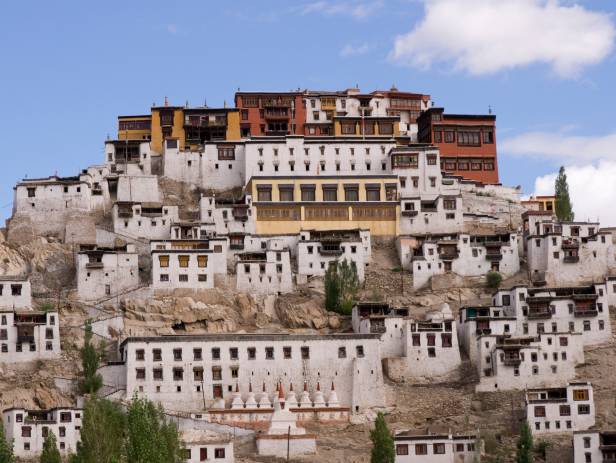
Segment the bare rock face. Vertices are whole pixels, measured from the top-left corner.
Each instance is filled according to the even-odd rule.
[[[21,253],[4,241],[0,243],[0,275],[21,275],[26,273],[28,268],[27,263]]]
[[[276,309],[277,317],[284,326],[290,328],[311,328],[319,330],[330,327],[330,317],[328,312],[323,309],[320,302],[305,296],[283,296],[276,299]],[[331,323],[335,324],[336,320]],[[338,318],[333,316],[331,318]]]

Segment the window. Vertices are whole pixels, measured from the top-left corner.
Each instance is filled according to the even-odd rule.
[[[274,348],[272,347],[266,347],[265,349],[266,355],[266,359],[271,360],[275,359],[274,358]]]
[[[21,431],[22,431],[21,434],[22,437],[31,437],[31,427],[29,426],[22,426]]]
[[[188,275],[186,274],[181,274],[183,275],[179,275],[178,281],[181,282],[188,282]]]
[[[214,451],[214,458],[216,459],[220,459],[225,458],[225,449],[223,448],[216,448]]]
[[[436,351],[434,347],[429,347],[428,350],[428,357],[434,358],[435,356],[436,358]]]
[[[215,366],[217,367],[212,367],[212,379],[215,381],[221,381],[222,379],[222,371],[221,367]]]
[[[346,353],[346,347],[342,346],[338,348],[338,358],[346,358],[347,354]]]
[[[362,345],[357,345],[356,348],[357,357],[364,357],[364,349]]]
[[[357,185],[353,187],[345,185],[345,201],[352,202],[359,201],[359,189]]]
[[[412,337],[412,345],[415,346],[420,346],[421,344],[420,339],[420,335],[418,334],[413,334]]]
[[[271,202],[272,200],[272,193],[271,186],[269,186],[265,187],[261,185],[257,186],[257,200],[260,201]]]
[[[458,141],[458,145],[475,146],[480,146],[480,132],[474,131],[460,131],[457,135]]]
[[[136,360],[141,361],[145,360],[145,351],[142,349],[137,349],[135,352],[135,354]]]
[[[248,347],[247,350],[248,359],[252,360],[256,359],[256,348],[252,347]]]
[[[323,200],[333,202],[337,201],[337,186],[323,186]]]
[[[590,414],[590,405],[585,404],[582,404],[578,405],[578,414],[582,415],[586,415]]]
[[[203,359],[202,354],[202,349],[200,348],[194,348],[193,351],[193,357],[195,361],[200,361]]]
[[[591,443],[591,439],[589,437],[585,437],[584,439],[583,437],[584,444],[584,448],[590,448]]]
[[[152,350],[153,356],[153,360],[156,361],[161,361],[162,359],[162,354],[161,349],[154,349]],[[181,358],[181,351],[180,353],[180,360]]]
[[[145,368],[137,368],[136,371],[136,379],[139,380],[145,380],[146,375],[145,372]]]
[[[585,389],[580,389],[582,390],[573,390],[573,397],[574,401],[588,401],[589,399],[589,391]]]
[[[187,268],[189,265],[190,256],[188,255],[178,255],[179,267],[182,268]]]
[[[428,450],[427,445],[428,444],[416,444],[415,447],[415,454],[418,455],[427,455]]]
[[[61,412],[60,415],[60,421],[63,422],[70,422],[72,421],[72,417],[71,412]]]
[[[559,410],[560,417],[561,416],[570,416],[571,414],[570,406],[568,405],[560,405]]]
[[[441,335],[441,339],[442,347],[447,348],[453,347],[452,346],[452,338],[451,334],[443,333]]]
[[[305,360],[310,358],[310,351],[308,346],[302,346],[301,349],[301,358]]]
[[[169,267],[169,255],[160,255],[158,256],[159,260],[159,265],[162,269],[163,268]]]
[[[286,359],[291,359],[292,357],[292,349],[290,346],[287,346],[283,347],[283,357]]]
[[[216,347],[211,349],[211,353],[213,361],[214,360],[220,360],[221,356],[220,350],[221,349]]]
[[[207,267],[208,260],[208,256],[206,255],[199,255],[197,256],[198,266],[199,268],[203,268]]]
[[[380,186],[368,186],[367,184],[366,189],[366,200],[369,201],[380,201]]]
[[[239,357],[239,351],[237,347],[233,347],[229,349],[230,360],[237,360]]]
[[[483,143],[486,144],[491,144],[494,142],[493,139],[493,132],[491,131],[483,131]]]
[[[396,447],[396,455],[408,455],[409,453],[408,444],[397,444]]]
[[[313,202],[316,200],[315,195],[315,189],[314,185],[302,185],[301,188],[301,200],[305,202]]]
[[[546,413],[545,406],[535,406],[534,409],[534,416],[537,417],[545,417],[546,415]]]
[[[279,193],[280,201],[283,202],[293,202],[294,200],[294,193],[293,186],[280,185],[279,188]]]
[[[173,349],[174,360],[177,361],[181,361],[182,359],[182,349],[180,348],[175,348],[177,349]]]
[[[433,445],[433,453],[436,454],[445,454],[445,444],[443,443],[436,443],[434,444]]]

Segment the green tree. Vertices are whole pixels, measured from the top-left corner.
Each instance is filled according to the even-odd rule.
[[[528,425],[525,421],[521,430],[520,436],[517,442],[516,463],[533,463],[534,459],[533,454],[533,441],[532,434]]]
[[[340,303],[340,285],[336,265],[330,265],[325,274],[324,284],[325,294],[325,306],[327,310],[338,312]]]
[[[100,354],[92,343],[92,329],[91,322],[88,320],[85,325],[84,347],[81,350],[81,357],[83,376],[80,386],[81,392],[84,394],[96,394],[103,384],[102,376],[97,372],[100,360]]]
[[[15,459],[12,447],[12,443],[7,441],[6,438],[3,426],[0,420],[0,462],[5,463],[14,463]]]
[[[373,445],[371,453],[371,463],[394,463],[395,459],[395,449],[393,437],[385,422],[384,415],[379,412],[375,422],[375,428],[371,430],[370,437]]]
[[[341,311],[346,314],[350,314],[358,292],[360,285],[355,262],[348,263],[345,258],[338,266],[338,273],[340,285],[340,295],[341,301],[340,303]]]
[[[497,289],[500,285],[502,282],[502,276],[499,272],[493,271],[491,271],[487,273],[486,278],[486,283],[487,287],[493,289]]]
[[[117,404],[108,400],[94,398],[87,401],[84,407],[81,430],[81,440],[77,447],[77,453],[72,458],[71,463],[117,463],[121,461],[124,447],[124,436],[126,429],[126,416],[122,408]]]
[[[182,448],[177,427],[173,422],[166,419],[162,409],[146,399],[142,399],[135,396],[128,407],[127,416],[127,426],[125,455],[127,463],[180,463],[184,461]]]
[[[44,441],[43,448],[40,458],[40,463],[62,463],[62,459],[59,451],[57,447],[57,443],[56,438],[53,432],[49,431]]]
[[[574,221],[574,216],[573,208],[569,194],[569,190],[565,168],[561,166],[557,177],[555,181],[556,211],[557,218],[561,221]]]

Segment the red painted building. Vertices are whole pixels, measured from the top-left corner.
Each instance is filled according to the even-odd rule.
[[[440,148],[441,166],[443,170],[468,179],[488,184],[499,183],[496,141],[496,115],[462,115],[444,114],[444,108],[431,108],[421,114],[417,120],[418,124],[418,142],[423,143],[431,143]]]
[[[240,109],[240,132],[242,137],[255,136],[276,136],[292,134],[303,135],[306,118],[302,92],[277,92],[273,93],[263,92],[236,92],[235,97],[235,107]]]

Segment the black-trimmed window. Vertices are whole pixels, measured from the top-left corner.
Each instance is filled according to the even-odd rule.
[[[312,202],[316,201],[315,191],[316,189],[315,185],[301,185],[301,200],[304,202]]]
[[[271,202],[272,200],[272,189],[271,185],[258,185],[257,188],[257,200],[261,202]]]
[[[380,185],[366,185],[366,201],[381,201],[381,189]]]
[[[294,200],[294,189],[293,185],[279,185],[279,198],[281,202],[293,202]]]
[[[338,189],[337,185],[323,185],[323,201],[334,202],[338,201]]]
[[[354,202],[359,201],[359,186],[357,185],[344,185],[345,195],[345,201],[350,202]]]

